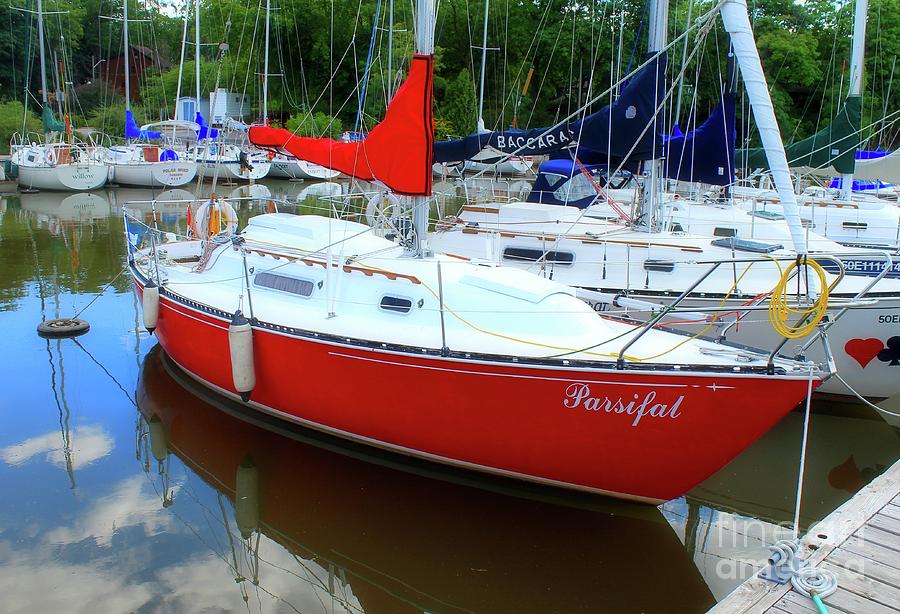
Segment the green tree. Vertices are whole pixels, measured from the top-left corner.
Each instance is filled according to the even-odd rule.
[[[475,131],[476,125],[476,115],[477,111],[474,85],[468,69],[461,69],[454,79],[447,81],[442,91],[436,91],[435,95],[437,107],[437,117],[444,121],[448,122],[450,126],[460,134],[467,134]]]

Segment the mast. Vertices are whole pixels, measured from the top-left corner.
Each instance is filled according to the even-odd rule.
[[[200,113],[200,98],[201,94],[200,87],[200,19],[200,0],[195,0],[195,74],[196,96],[196,112]]]
[[[371,68],[371,64],[378,28],[381,4],[381,0],[377,0],[368,54],[359,93],[359,103],[353,131],[355,133],[359,131],[361,124],[366,96],[367,86]]]
[[[434,0],[416,0],[417,7],[416,45],[418,54],[431,56],[434,52]],[[407,250],[407,255],[421,258],[427,253],[427,236],[429,213],[429,196],[418,196],[412,198],[413,225],[416,239],[416,244],[412,250]]]
[[[677,125],[680,119],[680,112],[682,104],[682,97],[684,85],[684,80],[683,77],[680,81],[677,99],[675,116],[674,117],[675,124]],[[689,30],[691,24],[692,16],[693,0],[688,0],[688,8],[685,26],[685,31]],[[687,58],[687,52],[689,37],[685,36],[682,53],[682,70],[684,70]]]
[[[657,219],[660,213],[660,179],[662,175],[661,160],[654,159],[649,162],[649,172],[646,178],[643,191],[644,230],[651,233],[657,225]],[[650,18],[648,33],[648,51],[652,56],[665,49],[667,42],[668,8],[668,0],[651,0]],[[655,99],[654,103],[655,107],[659,106],[660,101]],[[657,113],[655,123],[659,124],[659,114]],[[658,94],[659,88],[657,83],[656,91]]]
[[[128,20],[128,0],[123,0],[123,27],[124,49],[124,73],[125,95],[125,101],[126,111],[130,110],[130,50],[129,43]]]
[[[263,81],[263,95],[262,118],[264,126],[268,124],[267,103],[268,87],[269,54],[270,32],[270,0],[266,0],[265,38],[264,62]]]
[[[182,41],[179,64],[178,78],[175,101],[175,114],[173,118],[174,120],[178,114],[178,106],[181,95],[182,82],[185,54],[185,49],[187,41],[187,32],[190,14],[188,9],[188,5],[185,5],[184,23],[183,28]],[[174,135],[174,127],[173,129],[173,137]]]
[[[477,119],[477,129],[479,132],[484,131],[483,111],[484,99],[485,74],[486,70],[487,44],[488,28],[489,0],[485,0],[485,8],[483,28],[482,54],[480,76],[479,105]]]
[[[389,103],[393,97],[393,84],[394,78],[392,68],[393,40],[393,34],[394,28],[393,21],[394,15],[393,4],[393,0],[389,0],[389,18],[388,41],[388,75],[387,102]]]
[[[37,11],[38,27],[40,58],[41,78],[42,100],[44,106],[48,105],[47,86],[46,68],[45,47],[44,36],[43,19],[42,0],[37,0]]]
[[[865,39],[866,35],[868,0],[856,0],[855,7],[854,25],[850,66],[848,98],[861,96],[864,64]],[[852,196],[853,173],[844,173],[842,177],[842,197],[849,200]],[[857,140],[861,135],[857,134]]]

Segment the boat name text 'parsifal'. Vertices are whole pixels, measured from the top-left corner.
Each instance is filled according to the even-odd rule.
[[[650,416],[656,418],[667,418],[676,419],[681,415],[680,406],[685,397],[679,396],[671,405],[660,403],[652,404],[658,394],[654,391],[650,391],[640,401],[638,393],[633,395],[633,399],[627,403],[620,397],[614,400],[609,397],[592,397],[589,385],[584,383],[572,383],[566,389],[563,404],[566,408],[575,409],[580,406],[589,411],[604,411],[608,413],[626,414],[634,417],[631,427],[637,426],[643,416]]]

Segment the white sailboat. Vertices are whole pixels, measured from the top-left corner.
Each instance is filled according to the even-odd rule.
[[[827,330],[833,356],[813,339],[820,339],[817,330],[789,343],[800,348],[805,356],[834,360],[839,374],[860,394],[877,399],[900,394],[900,385],[891,360],[878,360],[880,354],[886,359],[897,327],[889,325],[900,312],[900,280],[884,279],[893,267],[889,253],[844,248],[802,229],[784,152],[743,0],[728,0],[720,10],[727,31],[731,35],[782,204],[783,214],[777,222],[760,217],[746,217],[757,228],[778,228],[780,232],[768,241],[735,241],[738,231],[690,235],[662,224],[667,204],[652,175],[645,182],[660,223],[636,225],[608,221],[617,214],[600,195],[601,204],[589,210],[536,203],[505,203],[464,207],[459,216],[440,223],[431,240],[436,249],[465,257],[484,259],[529,270],[588,291],[584,297],[609,309],[622,309],[646,318],[686,291],[694,315],[671,319],[669,324],[696,334],[702,332],[753,347],[770,344],[779,337],[766,315],[770,295],[782,276],[781,266],[773,262],[750,262],[763,254],[774,256],[808,255],[825,260],[839,255],[850,262],[871,262],[879,278],[846,275],[830,293],[832,305],[851,305],[867,293],[879,300],[863,309],[847,310]],[[811,280],[808,291],[800,293],[800,302],[812,304],[835,279],[841,265],[830,264],[821,281]],[[833,379],[825,383],[820,391],[844,395],[852,394],[840,381]],[[714,262],[729,263],[707,276],[698,286],[690,284]]]
[[[179,152],[173,147],[174,141],[162,146],[147,142],[139,142],[143,139],[163,139],[163,133],[152,131],[147,127],[138,130],[131,108],[130,58],[128,0],[123,0],[124,76],[126,113],[125,132],[126,140],[125,144],[111,146],[104,151],[104,161],[110,166],[110,180],[120,185],[140,187],[178,187],[188,184],[195,178],[197,171],[197,163],[186,159],[183,151]]]
[[[234,181],[254,181],[265,177],[269,172],[271,164],[265,152],[224,141],[220,131],[217,138],[209,138],[208,128],[203,126],[198,134],[198,140],[188,151],[188,157],[198,165],[197,176],[216,182],[220,180],[227,182]],[[194,50],[196,98],[198,105],[201,98],[200,71],[200,49],[201,45],[200,24],[200,0],[194,0],[194,27],[195,33]],[[210,93],[210,110],[215,108],[214,100],[215,92]],[[201,117],[198,109],[198,125]]]
[[[295,180],[328,180],[336,178],[340,173],[322,166],[287,155],[282,152],[277,152],[269,158],[270,166],[268,176],[276,178]],[[268,89],[269,67],[269,48],[270,44],[271,12],[270,0],[266,0],[264,52],[262,118],[263,123],[268,123]]]
[[[893,249],[900,247],[900,208],[874,195],[856,193],[852,190],[856,168],[860,168],[861,178],[885,178],[872,175],[873,168],[884,170],[891,162],[882,158],[871,161],[856,161],[856,145],[849,154],[848,169],[837,162],[847,156],[845,142],[851,138],[854,144],[860,141],[858,118],[849,126],[857,131],[844,138],[833,137],[837,142],[828,145],[827,152],[815,151],[807,157],[831,157],[830,163],[795,168],[795,172],[830,177],[837,173],[838,168],[850,171],[841,173],[841,187],[834,189],[821,186],[812,186],[804,190],[797,198],[801,218],[806,226],[827,237],[844,244]],[[856,0],[849,72],[849,84],[846,105],[852,104],[858,109],[862,93],[868,0]],[[766,210],[780,212],[780,197],[773,193],[764,176],[756,186],[739,186],[734,190],[735,202],[746,209]]]
[[[68,125],[62,126],[49,126],[48,122],[59,123],[54,120],[48,103],[44,38],[42,0],[37,0],[37,14],[42,96],[42,116],[45,132],[43,141],[36,136],[33,141],[31,135],[15,135],[11,149],[11,161],[18,174],[17,181],[19,187],[28,190],[85,191],[95,190],[106,184],[108,173],[106,165],[99,161],[91,149],[74,138]]]
[[[525,156],[507,156],[500,152],[487,147],[473,157],[463,162],[461,171],[482,174],[517,175],[524,175],[532,170],[533,158]],[[479,96],[479,103],[477,121],[478,132],[486,132],[483,114],[486,66],[489,7],[489,0],[485,0],[485,9],[483,27],[482,51],[480,75]]]

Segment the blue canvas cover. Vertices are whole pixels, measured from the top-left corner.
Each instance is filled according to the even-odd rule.
[[[208,139],[216,139],[218,136],[218,129],[210,128],[207,124],[201,113],[197,110],[195,118],[195,123],[201,126],[197,132],[198,136],[198,140]]]
[[[728,185],[734,182],[734,166],[736,131],[735,124],[735,95],[730,93],[725,93],[721,101],[714,109],[706,121],[695,129],[679,136],[675,134],[665,140],[666,159],[665,164],[665,176],[670,179],[691,182],[700,182],[715,185]]]
[[[158,132],[149,130],[142,130],[138,127],[132,111],[126,108],[125,135],[126,139],[142,139],[146,140],[153,139],[160,139],[162,135]]]
[[[878,159],[886,156],[890,154],[891,152],[885,150],[880,147],[875,150],[857,150],[856,155],[856,160],[861,160]]]
[[[606,188],[606,178],[607,168],[606,164],[579,164],[571,159],[552,159],[544,162],[539,166],[537,177],[531,190],[526,199],[528,202],[572,206],[585,209],[597,200],[598,193],[590,182],[594,182]],[[582,177],[582,165],[591,177],[590,181]],[[625,182],[630,179],[630,171],[622,170]],[[618,168],[614,166],[614,171]]]
[[[436,142],[434,146],[434,162],[458,162],[472,158],[488,145],[502,153],[527,156],[548,154],[569,147],[578,139],[579,148],[599,156],[623,159],[645,160],[660,156],[662,152],[662,140],[653,126],[657,102],[663,99],[666,56],[663,52],[640,71],[628,84],[615,102],[583,119],[562,123],[552,127],[526,130],[486,131],[455,140]]]
[[[875,191],[881,189],[893,187],[894,184],[873,180],[858,180],[854,179],[852,183],[852,191]],[[839,177],[834,177],[828,186],[833,189],[841,189],[843,186],[843,180]]]

